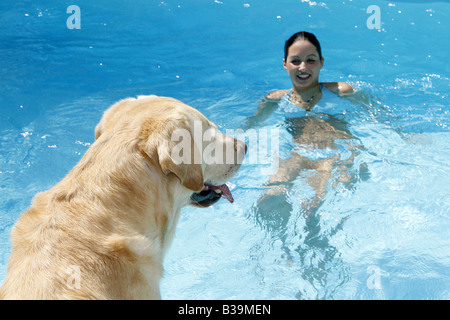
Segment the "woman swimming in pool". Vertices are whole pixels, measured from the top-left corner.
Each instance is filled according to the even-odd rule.
[[[325,82],[319,83],[319,79],[320,71],[325,63],[320,44],[314,34],[304,31],[293,34],[285,43],[284,52],[283,67],[288,73],[293,85],[293,89],[283,90],[276,90],[266,95],[255,115],[247,119],[247,127],[251,127],[268,118],[278,106],[278,102],[284,98],[307,111],[311,111],[322,99],[324,95],[330,96],[334,95],[339,96],[351,96],[355,91],[352,86],[344,82]]]
[[[350,95],[355,92],[352,86],[343,82],[333,82],[319,83],[320,71],[324,64],[320,43],[313,34],[303,31],[294,34],[285,42],[283,65],[287,71],[293,85],[293,89],[285,90],[276,90],[266,95],[255,115],[246,120],[249,127],[258,126],[273,114],[274,118],[268,121],[282,121],[282,126],[292,135],[293,149],[288,153],[288,157],[279,161],[278,171],[273,174],[265,185],[266,190],[254,208],[256,219],[272,230],[282,231],[290,216],[292,209],[292,202],[290,189],[297,178],[305,179],[305,185],[311,187],[315,193],[308,199],[302,198],[301,203],[302,210],[309,215],[314,214],[320,206],[327,192],[330,179],[334,178],[333,185],[339,183],[350,184],[355,180],[349,172],[355,157],[359,154],[358,150],[359,144],[355,144],[355,138],[350,132],[343,115],[346,104],[340,97]],[[346,154],[345,159],[341,158],[342,152]]]
[[[289,100],[310,112],[314,106],[322,97],[322,89],[325,88],[340,96],[352,94],[354,91],[352,86],[343,82],[331,82],[319,84],[319,75],[324,63],[324,59],[322,55],[320,43],[312,33],[303,31],[294,34],[285,42],[283,65],[288,73],[293,85],[293,89],[287,90],[277,90],[266,95],[266,98],[272,100],[279,100],[288,93],[290,95]]]

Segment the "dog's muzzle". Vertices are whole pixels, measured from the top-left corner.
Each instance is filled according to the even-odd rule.
[[[218,201],[222,197],[226,199],[231,203],[235,202],[229,189],[225,184],[218,186],[214,186],[209,184],[205,184],[203,189],[200,192],[191,194],[191,199],[195,205],[202,207],[207,207],[212,205]]]

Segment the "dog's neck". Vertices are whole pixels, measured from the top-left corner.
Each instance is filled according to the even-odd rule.
[[[162,257],[171,242],[181,208],[186,205],[190,195],[188,191],[179,184],[176,176],[170,174],[165,182],[159,180],[163,173],[154,171],[159,167],[148,164],[148,160],[138,152],[131,152],[124,148],[136,148],[131,145],[117,147],[109,152],[111,158],[97,157],[96,144],[103,144],[103,150],[108,142],[100,138],[91,147],[80,161],[66,177],[57,185],[53,188],[54,200],[69,209],[85,203],[99,203],[100,212],[94,205],[87,211],[99,220],[106,219],[108,215],[115,215],[114,221],[121,221],[120,225],[114,226],[103,226],[105,233],[118,233],[114,228],[120,228],[120,233],[133,235],[138,234],[142,235],[160,243]],[[94,177],[90,173],[93,165],[101,168]],[[174,199],[186,199],[186,203],[176,203]],[[79,217],[75,219],[91,219],[92,217]],[[99,226],[93,225],[92,228],[98,230]],[[156,203],[151,199],[159,199]],[[127,156],[127,161],[122,160]],[[156,235],[161,238],[155,239]],[[130,159],[130,154],[134,156]],[[76,185],[72,181],[77,181]]]

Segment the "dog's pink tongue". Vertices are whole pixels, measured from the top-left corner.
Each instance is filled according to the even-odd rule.
[[[226,184],[225,184],[218,186],[214,186],[209,184],[205,184],[205,189],[208,190],[220,191],[221,193],[221,197],[225,198],[226,199],[232,203],[234,202],[231,192]]]
[[[234,202],[234,200],[232,196],[231,192],[226,184],[224,184],[220,186],[217,187],[222,191],[222,197],[226,199],[232,203]]]

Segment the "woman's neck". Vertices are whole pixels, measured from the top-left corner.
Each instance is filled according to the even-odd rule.
[[[314,107],[315,103],[316,103],[320,100],[321,96],[321,91],[319,83],[315,84],[317,85],[311,87],[306,90],[305,90],[298,92],[294,86],[294,88],[291,95],[290,96],[290,101],[309,111]]]
[[[320,86],[320,85],[318,82],[314,84],[305,88],[293,87],[293,92],[297,94],[302,96],[306,96],[311,95],[311,94],[316,92]]]

